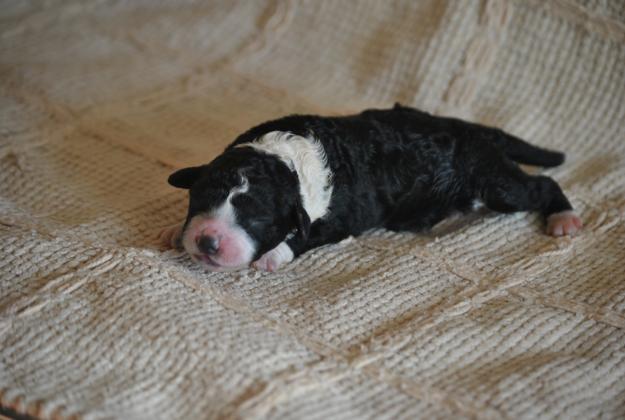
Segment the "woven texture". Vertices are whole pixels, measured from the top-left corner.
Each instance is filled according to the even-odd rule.
[[[625,3],[619,0],[347,1],[114,1],[0,1],[0,405],[43,418],[213,419],[220,418],[327,419],[546,418],[625,418]],[[227,274],[206,272],[178,251],[160,251],[154,239],[160,229],[183,219],[187,195],[166,185],[166,176],[176,168],[209,161],[240,132],[264,120],[296,112],[339,114],[392,105],[394,101],[499,127],[539,145],[568,152],[566,165],[545,172],[560,183],[586,224],[581,236],[559,239],[546,236],[537,215],[483,213],[445,222],[427,234],[396,234],[381,230],[308,252],[273,275],[249,270]]]

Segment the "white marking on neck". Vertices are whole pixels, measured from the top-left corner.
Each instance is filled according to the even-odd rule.
[[[251,147],[269,154],[275,155],[297,174],[299,181],[299,186],[304,208],[312,222],[325,216],[329,208],[333,188],[332,183],[332,173],[327,164],[327,158],[321,143],[311,136],[306,137],[295,135],[289,132],[275,131],[264,134],[253,142],[237,145],[237,147]]]

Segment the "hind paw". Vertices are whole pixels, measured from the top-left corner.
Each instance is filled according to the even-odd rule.
[[[564,212],[555,213],[547,217],[547,234],[554,236],[563,236],[567,235],[572,236],[582,229],[583,224],[580,218],[572,211],[562,211]]]

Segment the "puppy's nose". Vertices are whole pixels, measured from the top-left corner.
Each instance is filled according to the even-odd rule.
[[[211,255],[217,253],[219,246],[219,240],[213,236],[205,235],[201,235],[197,240],[197,245],[199,250],[203,253]]]

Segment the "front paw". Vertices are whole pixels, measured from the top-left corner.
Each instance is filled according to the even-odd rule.
[[[257,260],[252,263],[252,267],[262,271],[273,272],[277,270],[283,265],[293,260],[294,255],[290,247],[285,242],[281,242],[278,246],[264,254]]]
[[[182,247],[181,242],[182,228],[182,224],[176,224],[162,229],[158,236],[159,245],[165,249],[176,249]]]

